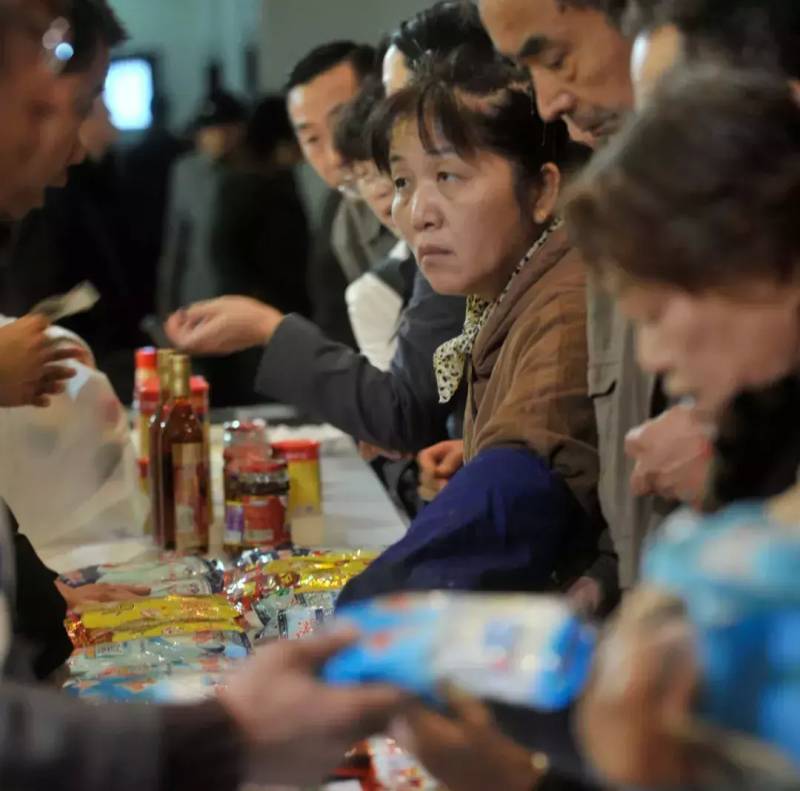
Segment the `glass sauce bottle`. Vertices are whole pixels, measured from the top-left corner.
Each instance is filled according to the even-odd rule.
[[[161,434],[161,461],[163,481],[163,549],[171,551],[206,553],[209,545],[208,496],[204,452],[204,432],[191,404],[191,368],[189,358],[184,355],[174,355],[172,359],[172,398],[167,419]]]
[[[157,545],[161,546],[163,542],[163,486],[161,440],[161,435],[166,423],[171,397],[172,368],[171,361],[174,351],[170,349],[158,350],[157,363],[159,386],[159,399],[153,416],[149,425],[149,466],[151,515],[154,539]]]

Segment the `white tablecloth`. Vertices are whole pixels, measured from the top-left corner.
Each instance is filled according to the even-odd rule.
[[[397,541],[405,532],[406,524],[372,470],[360,457],[351,441],[338,438],[335,443],[328,443],[332,452],[323,454],[322,463],[323,489],[323,516],[295,519],[293,523],[293,538],[297,546],[343,548],[383,548]],[[41,553],[44,561],[51,568],[60,573],[87,566],[104,563],[122,563],[144,556],[153,550],[150,538],[141,538],[77,546],[68,546]],[[221,550],[221,464],[215,464],[214,474],[218,516],[212,534],[212,555]],[[222,457],[215,447],[213,459]]]

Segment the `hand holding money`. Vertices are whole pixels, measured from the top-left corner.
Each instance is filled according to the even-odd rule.
[[[47,407],[50,403],[50,397],[64,392],[65,382],[75,375],[75,370],[59,363],[81,356],[82,350],[59,344],[53,344],[47,334],[49,323],[45,316],[32,314],[0,327],[0,407],[38,406]]]
[[[51,325],[69,317],[91,310],[98,301],[100,297],[99,293],[93,285],[87,281],[80,284],[66,294],[54,296],[46,299],[37,304],[29,313],[36,315],[42,315]]]

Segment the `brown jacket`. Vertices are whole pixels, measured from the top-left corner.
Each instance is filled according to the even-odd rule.
[[[585,510],[595,514],[598,473],[597,434],[593,408],[587,389],[586,278],[583,261],[569,243],[564,227],[555,231],[515,279],[508,294],[489,319],[475,343],[468,371],[469,392],[464,431],[466,461],[488,448],[505,447],[528,448],[546,461],[568,484]]]

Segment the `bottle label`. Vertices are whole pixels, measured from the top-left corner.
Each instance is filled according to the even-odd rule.
[[[243,501],[244,525],[244,546],[261,547],[277,547],[289,543],[291,539],[287,523],[288,496],[269,495],[267,496],[244,496]]]
[[[202,442],[192,444],[175,444],[172,448],[175,514],[175,538],[177,551],[188,551],[207,548],[209,532],[206,481],[203,447]]]
[[[226,502],[225,513],[225,525],[224,542],[226,546],[235,547],[243,546],[244,538],[244,512],[242,502],[230,500]]]

